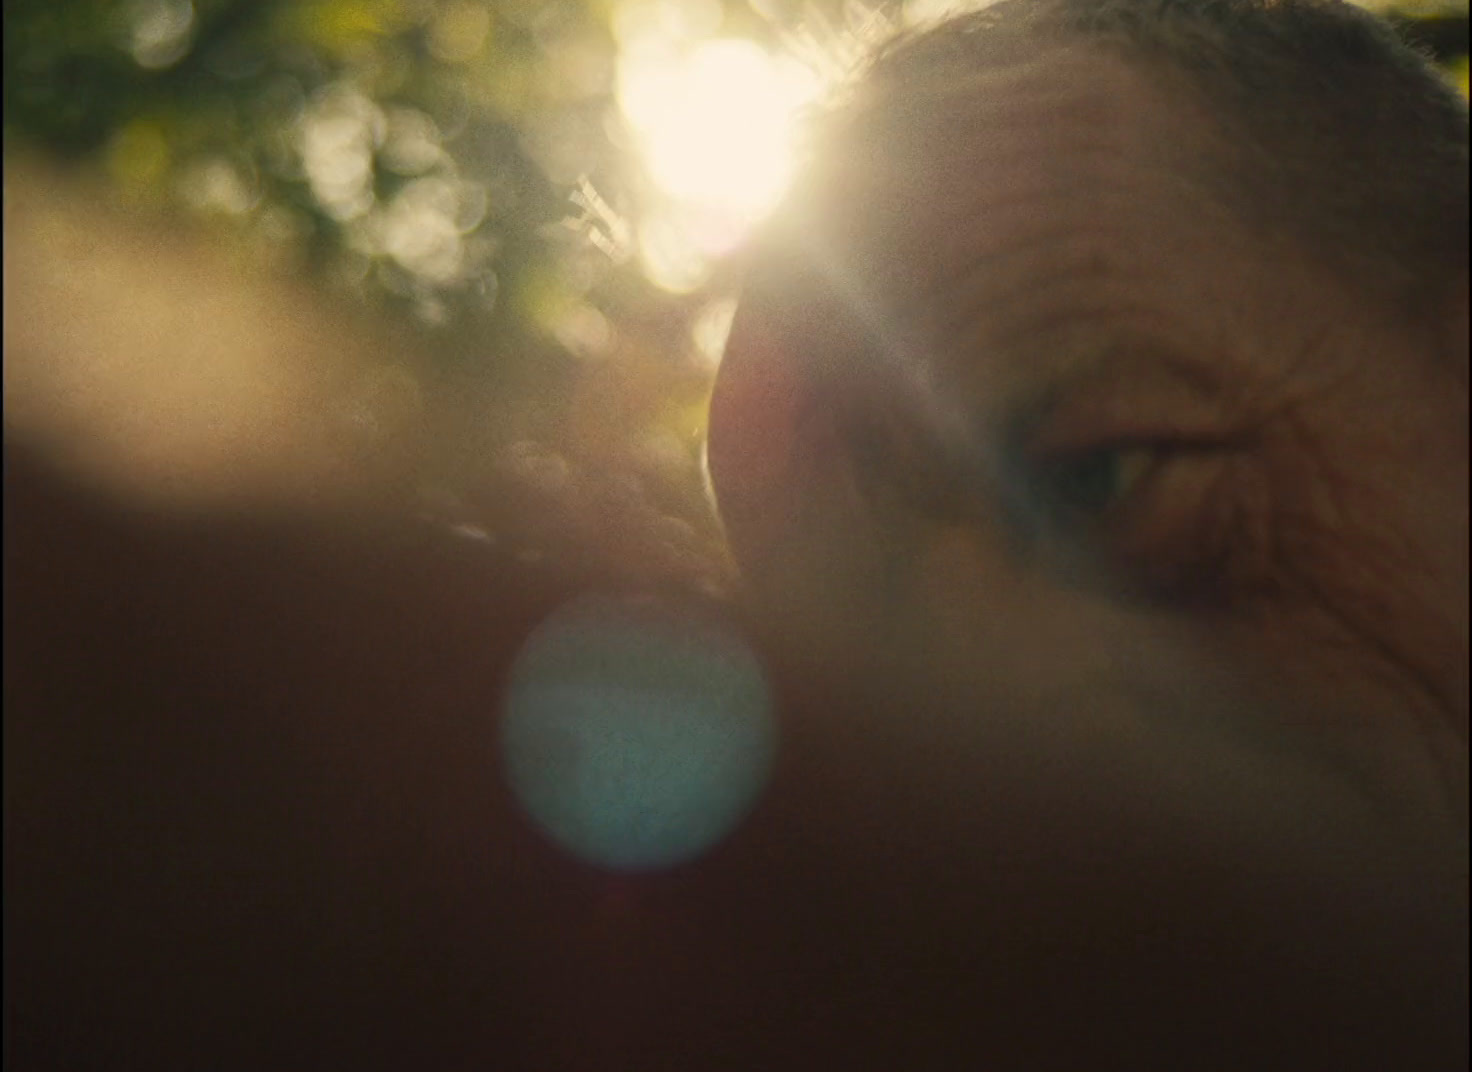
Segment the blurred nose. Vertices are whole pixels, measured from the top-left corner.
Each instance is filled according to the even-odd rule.
[[[776,331],[745,316],[734,324],[713,392],[708,425],[708,463],[713,486],[732,549],[743,564],[768,559],[780,541],[798,503],[782,492],[790,488],[801,460],[797,434],[813,404],[811,385],[799,374]]]
[[[711,481],[731,551],[740,569],[744,586],[774,627],[793,637],[827,648],[852,645],[857,632],[874,628],[885,588],[885,562],[880,531],[858,487],[852,464],[838,431],[836,407],[791,338],[753,317],[743,323],[739,313],[713,394],[709,422],[708,459]]]

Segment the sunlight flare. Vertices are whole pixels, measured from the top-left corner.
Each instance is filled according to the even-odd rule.
[[[819,88],[816,76],[795,61],[773,57],[752,42],[717,38],[678,54],[652,49],[635,49],[621,57],[618,89],[621,109],[636,137],[641,159],[650,179],[663,195],[688,208],[717,214],[745,228],[771,210],[787,188],[794,165],[795,122],[802,108],[814,99]]]

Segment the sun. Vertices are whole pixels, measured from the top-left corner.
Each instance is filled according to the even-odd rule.
[[[732,229],[745,229],[769,212],[785,192],[793,171],[797,120],[803,108],[814,100],[819,88],[817,76],[797,62],[769,54],[753,42],[737,39],[714,39],[679,53],[637,50],[621,56],[618,91],[620,107],[635,137],[640,158],[653,185],[680,210],[720,218]]]

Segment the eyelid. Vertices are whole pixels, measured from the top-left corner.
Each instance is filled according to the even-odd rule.
[[[1031,397],[1014,407],[1008,440],[1028,457],[1060,456],[1103,447],[1201,448],[1227,445],[1243,438],[1245,413],[1238,389],[1222,381],[1210,362],[1188,360],[1155,344],[1118,345],[1041,386]]]
[[[1166,402],[1104,401],[1077,396],[1051,402],[1023,417],[1014,440],[1033,458],[1062,457],[1096,449],[1186,449],[1228,444],[1240,438],[1240,429],[1218,414],[1184,410]]]

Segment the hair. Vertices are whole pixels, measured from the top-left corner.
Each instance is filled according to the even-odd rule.
[[[1311,258],[1335,270],[1362,291],[1412,315],[1441,309],[1449,286],[1464,285],[1468,259],[1468,113],[1465,99],[1427,58],[1398,37],[1386,21],[1337,0],[1005,0],[899,36],[878,49],[856,83],[864,108],[838,106],[825,121],[840,140],[864,133],[886,108],[901,126],[925,105],[928,91],[951,74],[1043,55],[1051,47],[1082,47],[1116,55],[1168,90],[1193,93],[1197,110],[1217,123],[1211,159],[1193,162],[1203,184],[1228,209],[1264,234],[1294,237]]]

